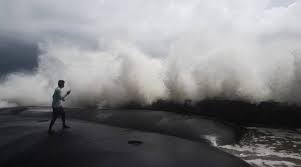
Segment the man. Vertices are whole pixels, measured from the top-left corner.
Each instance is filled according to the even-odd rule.
[[[65,101],[65,98],[71,93],[70,89],[63,97],[62,94],[62,90],[60,89],[64,88],[65,81],[63,80],[59,80],[58,83],[58,87],[56,88],[52,97],[53,98],[52,105],[53,110],[52,115],[52,119],[49,126],[48,133],[51,134],[53,133],[52,128],[58,116],[60,115],[62,120],[63,129],[66,128],[70,128],[70,127],[66,125],[65,120],[65,113],[62,105],[62,101]]]

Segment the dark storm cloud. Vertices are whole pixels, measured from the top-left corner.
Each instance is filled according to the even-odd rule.
[[[8,74],[8,73],[24,71],[22,72],[29,72],[33,70],[37,67],[38,63],[38,48],[36,44],[29,43],[19,39],[15,39],[7,37],[1,36],[0,39],[0,77],[2,77]]]

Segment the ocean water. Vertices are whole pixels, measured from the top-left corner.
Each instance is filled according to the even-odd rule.
[[[239,157],[255,167],[290,167],[301,166],[301,134],[299,130],[280,129],[266,128],[248,127],[249,132],[245,134],[240,142],[236,144],[230,145],[224,145],[216,146],[219,148],[238,157]]]

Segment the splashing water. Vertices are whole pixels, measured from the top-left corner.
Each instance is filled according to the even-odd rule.
[[[2,28],[2,32],[11,31],[27,34],[26,38],[38,42],[40,51],[39,64],[35,71],[29,74],[18,73],[10,74],[0,83],[0,98],[1,104],[9,103],[20,105],[50,105],[51,95],[58,79],[63,79],[67,81],[66,90],[72,88],[72,94],[65,105],[74,106],[98,105],[103,106],[116,106],[130,102],[136,102],[142,104],[150,104],[160,99],[172,100],[181,102],[186,99],[197,101],[208,98],[219,97],[257,102],[268,100],[273,100],[281,102],[300,102],[301,97],[300,86],[300,67],[301,46],[300,29],[301,3],[296,1],[284,6],[273,5],[273,0],[255,0],[243,2],[239,0],[205,1],[192,0],[185,2],[177,0],[171,1],[140,1],[130,0],[122,2],[112,1],[105,1],[90,3],[79,1],[73,2],[75,10],[65,10],[70,3],[66,0],[48,4],[33,0],[23,5],[25,9],[16,11],[12,8],[8,8],[13,15]],[[14,15],[25,18],[17,19],[24,29],[14,28]],[[44,14],[37,14],[33,7]],[[15,5],[7,3],[0,6]]]

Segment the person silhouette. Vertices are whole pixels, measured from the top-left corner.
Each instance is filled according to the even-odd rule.
[[[58,116],[60,115],[62,120],[62,128],[70,128],[70,127],[66,125],[65,118],[65,113],[64,109],[62,105],[62,101],[65,101],[65,99],[71,92],[71,90],[69,90],[63,97],[62,94],[62,90],[60,89],[64,88],[65,81],[63,80],[59,80],[58,82],[58,86],[55,90],[52,97],[52,108],[53,110],[52,115],[52,119],[49,126],[48,133],[51,134],[53,133],[52,128]]]

